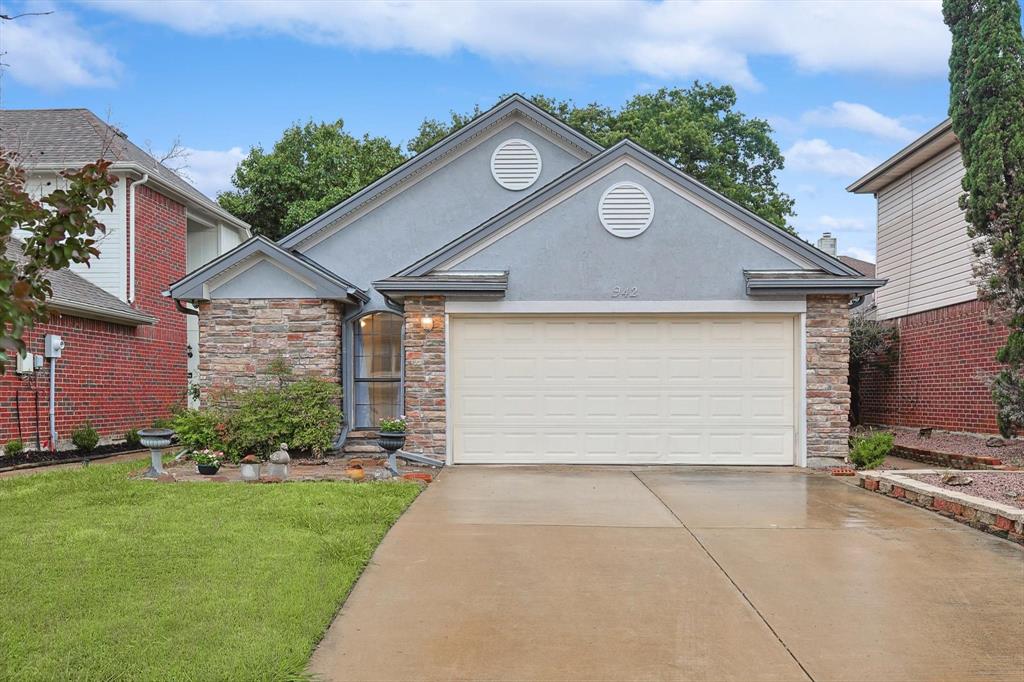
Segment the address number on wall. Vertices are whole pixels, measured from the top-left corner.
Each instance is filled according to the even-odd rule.
[[[634,286],[630,287],[614,286],[612,289],[612,298],[636,298],[638,295],[638,287]]]

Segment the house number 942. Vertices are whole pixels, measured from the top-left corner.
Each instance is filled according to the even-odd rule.
[[[631,287],[615,286],[612,289],[612,298],[636,298],[638,295],[638,287],[634,286]]]

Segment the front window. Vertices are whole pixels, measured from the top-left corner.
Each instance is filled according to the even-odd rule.
[[[403,317],[382,311],[361,317],[354,325],[354,424],[355,428],[375,427],[381,418],[394,418],[401,415],[401,382]]]

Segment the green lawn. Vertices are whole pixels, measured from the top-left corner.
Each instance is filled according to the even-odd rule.
[[[308,657],[384,534],[419,492],[412,483],[294,483],[275,485],[188,483],[166,484],[127,480],[127,471],[139,465],[111,464],[0,480],[0,679],[179,680],[230,680],[285,679],[301,674]]]

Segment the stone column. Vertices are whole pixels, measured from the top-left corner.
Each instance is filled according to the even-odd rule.
[[[404,389],[405,411],[408,435],[405,449],[411,452],[420,453],[442,458],[446,456],[445,339],[444,297],[426,296],[406,299],[404,305],[404,332],[405,376]],[[424,323],[424,318],[430,318],[429,329]]]
[[[807,296],[806,326],[807,466],[819,468],[842,465],[848,454],[850,395],[848,382],[849,360],[849,295],[811,295]]]

